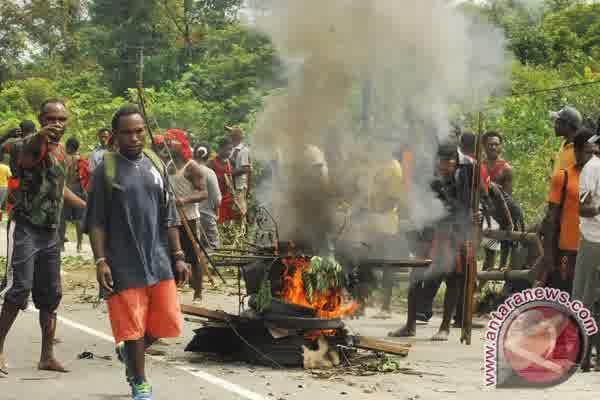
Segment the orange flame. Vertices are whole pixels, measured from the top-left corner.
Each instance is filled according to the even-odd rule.
[[[352,315],[358,310],[359,306],[356,302],[352,301],[348,303],[345,302],[346,293],[345,289],[337,288],[328,289],[325,294],[314,292],[312,295],[312,300],[309,299],[304,286],[303,273],[310,271],[310,262],[304,257],[291,257],[282,261],[286,267],[283,278],[283,282],[282,299],[289,303],[302,306],[316,310],[316,317],[324,319],[330,319],[341,318]]]

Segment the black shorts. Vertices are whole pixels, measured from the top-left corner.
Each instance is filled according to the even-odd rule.
[[[65,221],[73,222],[77,222],[82,220],[85,213],[85,209],[81,209],[73,206],[65,202],[63,209],[63,213]],[[87,193],[81,189],[77,190],[77,188],[69,188],[73,193],[83,200],[87,200]]]
[[[8,230],[7,274],[5,287],[0,293],[6,303],[15,305],[24,310],[27,308],[30,292],[33,296],[33,301],[36,308],[43,311],[54,312],[58,307],[62,298],[62,289],[60,271],[61,263],[57,231],[37,228],[25,222],[16,222],[11,219]]]
[[[198,231],[199,239],[202,245],[209,252],[219,248],[220,244],[219,235],[217,224],[217,220],[213,216],[202,213],[199,220],[200,224]]]

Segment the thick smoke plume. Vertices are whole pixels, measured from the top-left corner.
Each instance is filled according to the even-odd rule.
[[[489,25],[469,18],[458,9],[440,0],[399,1],[395,0],[277,0],[268,16],[258,19],[259,28],[270,36],[280,53],[290,64],[288,88],[281,94],[269,97],[266,109],[259,117],[252,145],[262,159],[271,160],[274,154],[279,154],[279,173],[285,183],[274,188],[275,203],[280,205],[277,217],[282,235],[322,238],[326,232],[335,232],[341,223],[336,216],[335,204],[341,197],[357,208],[364,204],[368,185],[382,164],[402,148],[411,150],[415,156],[416,186],[409,203],[409,218],[418,228],[443,216],[443,209],[429,189],[436,145],[450,134],[450,111],[456,104],[467,110],[476,110],[488,95],[502,86],[505,64],[502,34]],[[309,157],[320,158],[311,145],[322,149],[328,167],[329,181],[326,186],[315,178]]]

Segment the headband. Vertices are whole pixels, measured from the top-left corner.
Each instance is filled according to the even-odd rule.
[[[207,156],[208,154],[208,149],[204,146],[198,146],[196,149],[196,156],[200,158],[203,158]]]

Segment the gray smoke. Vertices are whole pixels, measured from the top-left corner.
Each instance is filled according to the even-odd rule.
[[[485,23],[471,18],[442,0],[399,1],[393,0],[279,0],[274,2],[270,13],[257,20],[258,26],[271,37],[280,53],[289,63],[289,86],[284,92],[269,98],[264,112],[259,115],[252,145],[260,159],[271,160],[274,153],[294,168],[286,169],[285,185],[274,188],[274,194],[283,211],[277,214],[280,228],[292,236],[299,230],[312,237],[319,237],[323,232],[336,230],[340,223],[334,207],[337,199],[343,198],[354,205],[364,204],[367,185],[383,161],[389,160],[401,146],[408,146],[415,156],[416,186],[409,203],[409,217],[417,228],[441,218],[444,211],[429,189],[429,180],[433,173],[433,160],[437,144],[450,134],[450,110],[456,106],[468,111],[478,110],[489,94],[501,88],[506,81],[504,40],[500,31]],[[328,185],[320,185],[311,174],[304,149],[308,145],[318,146],[326,156],[330,179]]]

